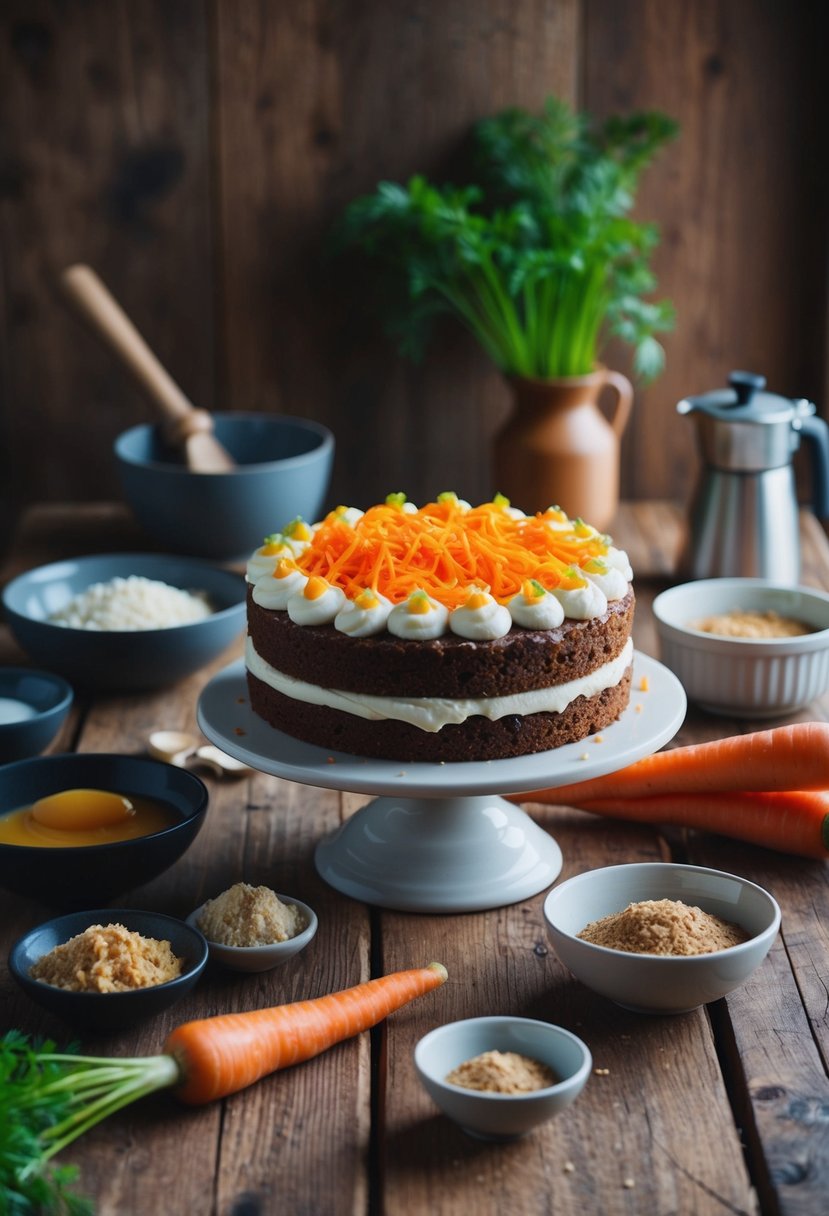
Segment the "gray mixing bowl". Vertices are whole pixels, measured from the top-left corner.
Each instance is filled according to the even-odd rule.
[[[240,466],[231,472],[195,473],[186,468],[179,455],[165,445],[159,426],[139,424],[116,438],[114,450],[124,496],[143,529],[166,549],[219,560],[245,559],[268,536],[299,516],[310,523],[320,519],[331,476],[335,446],[333,434],[320,423],[300,418],[253,413],[214,413],[215,436]]]
[[[147,690],[171,684],[195,672],[218,657],[245,631],[245,584],[241,575],[203,561],[166,554],[109,554],[73,558],[38,567],[16,577],[3,589],[2,600],[7,622],[20,646],[43,668],[60,673],[75,686],[122,692]],[[114,631],[70,627],[52,622],[49,617],[93,585],[131,576],[141,577],[181,589],[207,594],[213,610],[207,618],[171,627]]]

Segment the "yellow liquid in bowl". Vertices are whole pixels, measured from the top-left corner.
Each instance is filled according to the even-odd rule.
[[[52,848],[83,847],[130,840],[160,831],[180,821],[171,807],[156,800],[134,795],[128,797],[108,791],[89,789],[72,789],[49,795],[28,806],[22,807],[0,817],[0,843],[19,846]]]

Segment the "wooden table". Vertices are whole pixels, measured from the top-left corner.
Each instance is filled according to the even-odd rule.
[[[759,973],[729,998],[682,1017],[639,1017],[593,995],[571,978],[547,944],[542,916],[543,895],[492,912],[436,916],[376,910],[339,895],[320,880],[312,864],[315,843],[367,800],[258,774],[238,784],[208,778],[212,806],[200,837],[170,872],[125,898],[125,903],[181,915],[241,878],[297,894],[319,910],[320,933],[298,962],[260,977],[209,971],[187,1000],[134,1032],[82,1043],[85,1049],[128,1055],[157,1052],[170,1026],[191,1017],[314,996],[348,986],[375,974],[439,959],[447,965],[451,981],[372,1031],[209,1109],[184,1109],[167,1095],[149,1099],[98,1127],[64,1155],[81,1166],[83,1187],[104,1215],[367,1216],[576,1213],[589,1216],[745,1213],[825,1214],[829,1204],[829,867],[710,837],[659,832],[562,808],[529,806],[535,819],[554,834],[564,853],[563,877],[609,863],[672,858],[738,872],[770,889],[783,907],[783,930]],[[470,1140],[436,1111],[416,1080],[411,1054],[418,1037],[437,1024],[471,1015],[510,1012],[551,1020],[577,1032],[592,1048],[596,1072],[570,1111],[518,1143],[493,1145]],[[235,647],[206,672],[156,694],[80,700],[55,749],[140,754],[153,727],[194,730],[196,702],[206,679],[239,654]],[[5,562],[2,578],[55,557],[147,546],[120,507],[30,509]],[[625,505],[613,530],[637,569],[636,645],[645,653],[657,654],[649,605],[655,592],[671,578],[679,536],[679,513],[666,503]],[[21,996],[3,966],[0,984],[4,1025],[65,1038],[68,1032]],[[5,894],[0,898],[3,956],[15,937],[50,914],[44,906]],[[829,588],[829,546],[816,522],[803,519],[804,582]],[[722,720],[691,710],[675,742],[686,743],[751,729],[755,724]],[[0,662],[22,659],[5,630],[0,630]],[[823,702],[800,716],[826,719],[829,706]]]

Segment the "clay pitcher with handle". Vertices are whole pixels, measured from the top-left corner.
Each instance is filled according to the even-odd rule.
[[[631,411],[633,387],[624,375],[601,367],[590,375],[544,380],[510,378],[514,408],[494,440],[493,457],[494,489],[509,498],[513,505],[531,514],[557,505],[572,518],[580,517],[600,530],[606,529],[615,515],[619,503],[620,441]],[[607,417],[598,403],[605,391],[614,398]]]

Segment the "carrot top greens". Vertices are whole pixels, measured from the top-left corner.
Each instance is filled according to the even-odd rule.
[[[72,1165],[51,1166],[51,1158],[98,1122],[139,1097],[177,1083],[181,1079],[179,1066],[171,1056],[126,1060],[95,1058],[57,1052],[53,1041],[33,1041],[14,1029],[0,1037],[0,1211],[6,1216],[32,1216],[36,1213],[58,1216],[84,1216],[94,1210],[91,1202],[73,1190],[79,1171]]]

